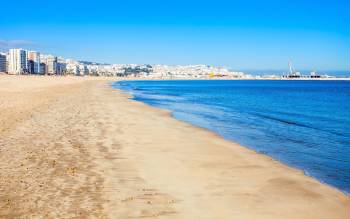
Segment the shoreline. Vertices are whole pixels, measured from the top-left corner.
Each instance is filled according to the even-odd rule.
[[[303,176],[308,178],[327,187],[336,192],[338,192],[350,198],[350,194],[337,188],[309,175],[303,170],[296,167],[290,166],[283,162],[263,153],[260,153],[251,148],[247,146],[242,145],[234,141],[225,138],[219,134],[209,129],[197,126],[185,121],[180,120],[174,117],[172,114],[173,111],[156,107],[141,101],[135,100],[133,95],[119,88],[113,88],[111,84],[117,81],[112,81],[108,86],[119,91],[124,95],[131,101],[142,104],[145,107],[151,110],[158,111],[158,113],[164,115],[188,126],[194,129],[203,132],[207,132],[208,136],[212,136],[213,138],[217,138],[224,141],[228,143],[228,145],[224,145],[231,150],[230,144],[240,147],[245,150],[247,150],[257,155],[262,158],[282,166],[282,167],[289,171],[293,172],[293,174],[302,174]],[[264,79],[256,79],[259,80],[266,80]],[[350,202],[349,204],[349,210],[350,208]],[[282,79],[285,80],[290,80],[288,79]],[[294,79],[289,79],[292,80]],[[124,80],[119,80],[122,81]]]
[[[63,78],[59,82],[46,78],[25,78],[20,77],[4,78],[0,76],[0,90],[4,95],[0,97],[0,111],[11,106],[8,116],[1,114],[0,123],[8,126],[5,132],[0,131],[1,168],[0,177],[0,217],[93,217],[116,218],[141,217],[162,218],[252,218],[347,218],[350,213],[350,198],[336,189],[307,176],[301,171],[285,165],[267,156],[227,140],[212,132],[175,119],[168,112],[131,99],[120,91],[112,88],[110,78],[98,80],[82,78],[74,80]]]
[[[201,127],[193,124],[189,122],[178,119],[177,118],[173,116],[173,111],[153,106],[145,102],[136,100],[134,99],[134,95],[123,90],[119,88],[115,88],[113,87],[113,83],[120,81],[125,81],[123,80],[119,80],[117,81],[113,81],[107,84],[113,89],[114,89],[118,90],[124,94],[126,95],[126,97],[132,101],[138,102],[143,104],[148,107],[158,110],[162,113],[166,114],[171,118],[189,125],[196,129],[202,130],[208,132],[217,138],[220,138],[224,140],[240,146],[253,152],[261,155],[271,159],[275,162],[276,162],[280,163],[286,167],[298,172],[302,172],[305,176],[315,180],[322,184],[326,186],[328,186],[336,190],[337,191],[342,193],[350,198],[350,193],[347,192],[340,189],[317,178],[310,175],[304,170],[297,167],[292,166],[282,161],[272,157],[264,153],[261,153],[248,146],[244,145],[238,143],[233,140],[228,139],[218,133],[215,132],[207,128]]]

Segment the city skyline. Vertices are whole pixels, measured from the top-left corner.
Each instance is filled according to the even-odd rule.
[[[173,66],[165,65],[133,64],[111,64],[81,61],[76,60],[50,54],[44,54],[38,51],[31,51],[20,48],[10,48],[7,52],[3,53],[0,52],[0,73],[6,73],[12,75],[46,75],[65,76],[69,75],[74,76],[103,76],[126,77],[137,77],[155,79],[171,79],[180,78],[184,79],[199,78],[203,79],[224,78],[244,78],[248,79],[253,77],[250,75],[246,75],[245,73],[232,71],[223,67],[219,67],[204,65],[179,65]]]
[[[3,2],[3,17],[0,22],[0,50],[4,51],[10,48],[22,47],[29,50],[35,50],[50,54],[61,55],[68,58],[105,63],[167,64],[172,65],[205,64],[226,67],[237,70],[262,70],[266,69],[277,70],[285,69],[289,60],[293,61],[298,69],[327,71],[332,70],[350,70],[350,31],[347,25],[350,17],[346,12],[349,3],[340,0],[329,3],[325,1],[284,1],[283,5],[275,1],[237,1],[233,2],[219,1],[213,6],[208,2],[191,1],[187,3],[182,1],[163,3],[159,1],[134,1],[130,3],[118,1],[114,2],[105,0],[95,4],[83,4],[79,1],[72,2],[60,1],[50,5],[44,5],[39,1],[34,4],[23,1],[13,3]],[[26,11],[32,11],[29,17]],[[52,13],[53,9],[60,13]]]

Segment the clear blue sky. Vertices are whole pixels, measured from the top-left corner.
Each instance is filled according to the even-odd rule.
[[[110,0],[88,1],[71,0],[49,1],[2,1],[0,12],[0,51],[12,47],[21,47],[83,60],[113,63],[186,64],[204,64],[228,66],[234,69],[285,69],[290,58],[298,69],[338,70],[350,70],[350,2],[345,0],[245,0],[231,1],[217,0],[213,1],[175,0],[152,0],[142,1],[134,0],[114,1]]]

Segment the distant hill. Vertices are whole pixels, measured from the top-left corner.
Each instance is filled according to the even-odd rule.
[[[110,65],[107,63],[101,63],[86,61],[77,61],[80,63],[87,65]]]

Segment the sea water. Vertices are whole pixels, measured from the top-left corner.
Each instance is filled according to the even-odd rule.
[[[210,80],[198,81],[172,80],[170,81],[120,81],[113,84],[115,88],[121,89],[132,94],[134,99],[148,104],[152,106],[170,110],[175,118],[212,131],[227,139],[231,140],[256,151],[267,155],[286,164],[299,169],[322,182],[333,186],[350,195],[350,81],[288,81],[238,80],[234,81],[224,80]]]

